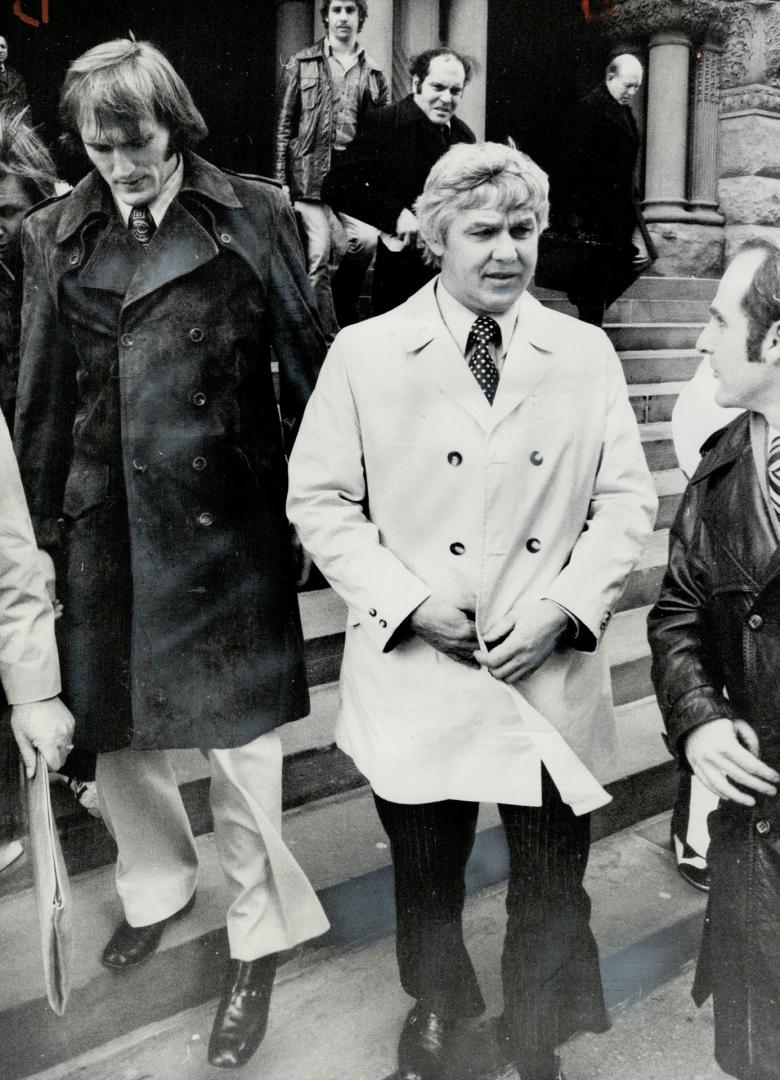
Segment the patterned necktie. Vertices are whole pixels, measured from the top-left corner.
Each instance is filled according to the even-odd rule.
[[[148,206],[134,206],[131,210],[129,218],[128,226],[134,238],[143,245],[147,245],[150,241],[156,229],[156,225]]]
[[[771,439],[768,456],[767,465],[767,470],[768,490],[771,502],[776,513],[780,518],[780,436],[776,436]]]
[[[488,316],[479,316],[473,324],[468,336],[466,352],[468,359],[468,365],[489,403],[493,404],[499,381],[499,374],[488,347],[492,342],[499,348],[501,343],[501,330],[497,323]]]

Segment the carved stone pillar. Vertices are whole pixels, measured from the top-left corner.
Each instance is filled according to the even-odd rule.
[[[456,51],[468,56],[475,61],[475,66],[457,115],[471,127],[478,139],[484,139],[485,127],[487,75],[488,24],[488,0],[450,0],[449,11],[447,44]]]
[[[720,101],[720,62],[721,48],[707,41],[698,49],[695,55],[693,106],[693,132],[691,150],[690,189],[690,209],[692,219],[702,223],[723,224],[723,218],[718,212],[716,195],[717,181],[718,117]]]
[[[430,48],[436,47],[440,42],[440,9],[439,0],[395,0],[393,67],[393,101],[399,100],[408,94],[411,88],[409,73],[410,60],[414,56]]]
[[[645,180],[645,216],[648,221],[688,221],[686,190],[687,141],[690,39],[681,31],[655,33],[650,40],[648,82],[647,128],[647,150]]]
[[[276,0],[276,35],[277,79],[276,83],[277,101],[280,97],[284,87],[283,72],[285,63],[292,54],[312,44],[312,0]]]

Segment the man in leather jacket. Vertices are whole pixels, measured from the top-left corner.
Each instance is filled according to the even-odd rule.
[[[279,115],[276,139],[276,177],[293,201],[303,230],[307,251],[307,270],[317,301],[325,335],[331,341],[340,327],[356,320],[356,307],[362,283],[376,247],[378,233],[375,227],[346,214],[337,216],[322,200],[322,183],[332,165],[349,145],[368,111],[389,104],[389,90],[385,75],[360,46],[357,37],[367,18],[366,0],[327,0],[321,6],[321,16],[328,33],[314,45],[291,56],[286,66],[287,83]],[[339,254],[346,255],[331,279],[331,271]]]
[[[711,307],[711,317],[696,346],[709,358],[717,383],[716,403],[747,410],[708,439],[671,531],[669,562],[659,598],[648,618],[654,681],[672,750],[721,801],[710,817],[711,894],[693,994],[698,1005],[713,992],[716,1060],[725,1071],[744,1080],[775,1079],[780,1052],[780,959],[780,806],[777,799],[780,770],[780,399],[780,251],[764,240],[743,247],[726,271]]]

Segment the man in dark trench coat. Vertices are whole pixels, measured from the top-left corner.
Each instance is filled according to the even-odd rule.
[[[26,267],[16,445],[39,544],[53,555],[64,614],[60,621],[64,696],[77,719],[77,744],[98,750],[97,784],[104,815],[118,845],[117,886],[126,916],[103,951],[103,963],[114,969],[131,969],[155,951],[167,921],[186,913],[195,895],[197,851],[165,748],[198,747],[209,760],[215,837],[231,897],[227,920],[231,964],[210,1040],[209,1061],[215,1066],[238,1067],[252,1055],[265,1031],[277,954],[327,930],[327,920],[307,879],[281,840],[281,748],[276,727],[307,714],[308,704],[290,528],[285,516],[286,456],[322,360],[324,346],[290,208],[275,186],[222,172],[189,150],[207,131],[187,89],[163,55],[146,43],[121,40],[94,47],[71,65],[62,91],[62,115],[96,168],[69,195],[44,204],[26,219],[23,239]],[[270,349],[279,361],[280,410],[272,381]]]

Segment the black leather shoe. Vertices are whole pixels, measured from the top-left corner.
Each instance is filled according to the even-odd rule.
[[[230,960],[229,976],[222,993],[215,1018],[208,1049],[208,1061],[213,1067],[234,1068],[244,1065],[254,1053],[265,1035],[268,1018],[272,988],[277,964],[277,953],[251,961]]]
[[[446,1020],[435,1013],[423,1010],[418,1003],[412,1009],[406,1019],[400,1035],[398,1051],[398,1080],[442,1080],[446,1038],[451,1027]]]
[[[101,958],[103,965],[115,970],[126,970],[137,966],[156,951],[165,928],[169,923],[184,916],[191,911],[195,901],[195,892],[189,901],[178,911],[167,918],[145,926],[131,927],[124,918],[104,948]]]

